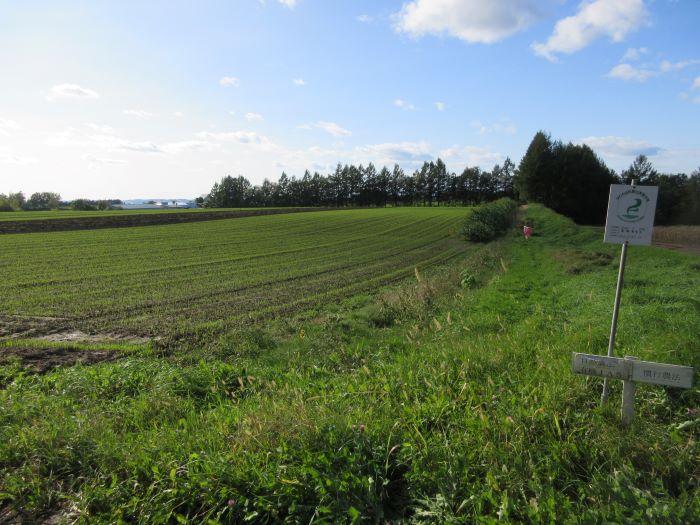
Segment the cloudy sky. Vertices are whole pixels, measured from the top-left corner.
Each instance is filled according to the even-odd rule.
[[[541,129],[564,141],[589,144],[614,170],[626,168],[637,154],[644,152],[661,171],[689,173],[700,166],[700,2],[696,0],[351,0],[0,0],[0,191],[57,191],[65,198],[194,197],[206,192],[221,176],[242,174],[255,184],[284,172],[299,176],[306,169],[329,173],[337,162],[400,164],[409,172],[425,160],[441,156],[453,172],[476,165],[489,169],[509,155],[517,164],[535,132]]]

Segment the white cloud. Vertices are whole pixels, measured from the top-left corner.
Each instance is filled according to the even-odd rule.
[[[310,130],[315,128],[320,129],[335,137],[347,137],[352,136],[352,132],[344,128],[333,122],[321,121],[317,121],[319,122],[301,124],[297,126],[297,129]]]
[[[175,111],[177,112],[173,112],[172,115],[175,118],[182,118],[184,115],[185,114],[179,111]]]
[[[639,60],[642,56],[648,52],[647,48],[644,47],[640,48],[628,48],[621,60],[628,60],[630,61]]]
[[[649,78],[658,74],[657,72],[647,69],[637,68],[629,64],[623,63],[612,68],[606,75],[607,76],[613,78],[643,82]]]
[[[413,0],[403,5],[400,13],[394,14],[395,29],[417,37],[429,34],[439,35],[446,34],[471,43],[493,43],[504,39],[526,28],[543,15],[540,2],[532,0]]]
[[[479,134],[489,134],[491,133],[507,135],[513,135],[517,133],[517,128],[513,122],[505,117],[492,124],[484,124],[479,121],[472,121],[471,126],[477,129]]]
[[[293,83],[298,86],[305,86],[306,84],[306,83],[303,79],[299,78],[295,79],[293,79]]]
[[[186,141],[167,143],[162,146],[162,150],[167,153],[176,154],[186,152],[210,152],[218,148],[218,145],[207,141],[197,140],[190,140]]]
[[[700,76],[695,78],[692,85],[692,89],[700,89]]]
[[[614,157],[635,157],[641,154],[649,156],[653,156],[664,150],[662,148],[645,141],[637,140],[626,137],[612,136],[592,136],[583,138],[579,142],[586,144],[598,153]]]
[[[279,3],[291,9],[295,7],[297,2],[297,0],[278,0]],[[258,0],[258,3],[262,5],[266,4],[266,0]]]
[[[108,125],[103,125],[92,123],[87,123],[86,126],[94,131],[101,133],[109,134],[115,132],[114,128]]]
[[[210,152],[220,147],[218,144],[203,140],[190,140],[166,143],[159,145],[151,141],[134,141],[118,137],[111,133],[87,134],[75,128],[69,128],[50,137],[46,144],[56,147],[74,147],[96,149],[109,153],[130,152],[142,153],[175,154],[186,152]],[[99,164],[114,164],[119,162],[108,162],[108,159],[87,153],[82,157],[91,162]],[[201,138],[219,138],[212,134],[199,134]],[[241,135],[241,142],[246,142],[246,137]]]
[[[314,146],[302,151],[286,151],[284,166],[299,166],[302,170],[310,165],[326,166],[333,169],[338,162],[342,163],[365,164],[370,161],[378,165],[389,165],[397,163],[407,166],[418,165],[423,162],[434,158],[427,142],[416,142],[385,143],[362,145],[349,149],[331,149]]]
[[[368,23],[372,22],[372,17],[368,16],[370,15],[363,14],[356,17],[356,20],[363,23]]]
[[[404,110],[409,111],[415,110],[415,106],[413,104],[401,99],[395,99],[394,101],[394,105]]]
[[[225,142],[234,142],[242,144],[253,144],[262,145],[269,144],[269,140],[265,137],[258,134],[252,131],[235,131],[233,132],[201,132],[197,134],[198,137],[208,139]]]
[[[636,67],[630,64],[626,63],[619,64],[611,69],[605,76],[631,81],[643,82],[651,77],[658,76],[681,70],[693,65],[700,64],[700,60],[694,59],[677,62],[664,61],[659,64],[658,68],[650,69],[648,64],[646,67]]]
[[[76,84],[65,83],[61,84],[55,85],[51,88],[49,95],[45,98],[50,101],[61,99],[95,99],[99,98],[99,94],[95,91],[91,89],[85,88]]]
[[[488,149],[474,146],[466,146],[455,145],[439,151],[439,157],[443,159],[447,164],[466,166],[477,166],[486,169],[490,169],[494,164],[502,162],[505,158],[501,153],[495,152]]]
[[[293,9],[297,4],[297,0],[277,0],[278,2],[284,6],[288,7],[289,9]],[[265,5],[265,0],[258,0],[258,4]]]
[[[559,20],[556,24],[553,32],[545,43],[533,43],[532,47],[536,54],[552,61],[556,59],[555,55],[559,53],[571,54],[586,47],[599,38],[607,36],[614,42],[620,42],[630,33],[640,28],[646,23],[648,14],[643,0],[595,0],[582,2],[576,15]]]
[[[149,118],[154,116],[154,114],[144,110],[140,109],[128,109],[123,111],[123,113],[127,115],[132,116],[139,118]]]
[[[263,116],[257,113],[251,112],[249,112],[245,114],[245,119],[251,122],[258,121],[262,121],[264,120]]]
[[[356,148],[354,153],[357,157],[375,161],[380,164],[390,163],[413,162],[420,162],[433,159],[433,155],[430,152],[429,144],[426,142],[403,142],[399,143],[385,143],[361,146]]]
[[[240,86],[240,79],[236,77],[223,76],[219,81],[220,86],[229,87],[236,87]]]
[[[111,134],[101,134],[87,135],[75,128],[68,128],[65,130],[55,134],[46,141],[47,145],[55,147],[94,147],[105,151],[118,152],[124,152],[161,153],[162,151],[157,145],[149,141],[133,141],[117,137]]]
[[[0,118],[0,135],[10,135],[10,131],[18,130],[21,129],[18,123],[13,120]]]
[[[314,127],[321,129],[331,135],[337,137],[348,137],[352,135],[351,131],[344,128],[333,122],[319,121],[314,124]]]
[[[111,151],[125,151],[143,153],[161,153],[162,149],[152,142],[148,141],[140,141],[136,142],[122,139],[109,135],[93,135],[90,139],[93,144],[106,150]]]
[[[677,62],[662,61],[660,65],[660,71],[664,73],[681,70],[687,67],[694,65],[700,64],[700,60],[696,59]]]
[[[17,155],[11,152],[8,148],[4,147],[0,147],[0,163],[4,164],[21,165],[25,165],[32,164],[37,162],[37,160],[33,158]]]
[[[437,101],[436,103],[435,101],[435,106],[438,111],[444,111],[445,107],[445,105],[443,102]]]
[[[82,158],[90,163],[89,167],[92,169],[105,165],[116,165],[127,164],[127,161],[122,159],[115,159],[109,158],[99,157],[89,154],[85,154]]]

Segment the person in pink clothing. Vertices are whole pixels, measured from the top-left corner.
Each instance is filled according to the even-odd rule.
[[[532,234],[532,227],[527,225],[524,225],[523,228],[523,233],[525,237],[528,241]]]

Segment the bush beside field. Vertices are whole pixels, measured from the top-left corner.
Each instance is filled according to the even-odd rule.
[[[637,423],[628,431],[619,427],[620,382],[614,381],[610,406],[599,408],[600,381],[570,374],[571,351],[605,353],[620,247],[603,244],[601,229],[583,228],[539,206],[530,205],[522,217],[540,233],[527,243],[517,231],[494,243],[476,246],[440,271],[415,272],[410,282],[374,295],[357,295],[309,316],[290,317],[232,331],[139,350],[115,362],[56,370],[41,376],[24,374],[17,364],[3,366],[6,387],[0,394],[0,516],[21,510],[24,519],[51,518],[93,523],[496,523],[697,523],[700,517],[699,388],[683,391],[643,385],[637,389]],[[630,247],[616,352],[653,360],[700,367],[696,338],[700,328],[700,313],[695,302],[700,285],[697,257],[650,248]]]
[[[504,198],[495,201],[477,206],[473,208],[463,224],[462,232],[466,239],[473,242],[486,242],[494,240],[505,233],[512,225],[515,218],[517,207],[516,202],[511,199]]]

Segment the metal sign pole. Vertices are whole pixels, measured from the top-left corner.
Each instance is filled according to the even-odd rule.
[[[617,328],[617,324],[623,284],[628,245],[628,241],[625,241],[622,246],[621,256],[616,290],[615,299],[607,356],[612,358],[614,351],[614,347]],[[604,378],[603,389],[601,397],[601,406],[607,402],[609,394],[609,388],[608,379]],[[635,188],[636,184],[636,180],[631,180],[631,187]]]

